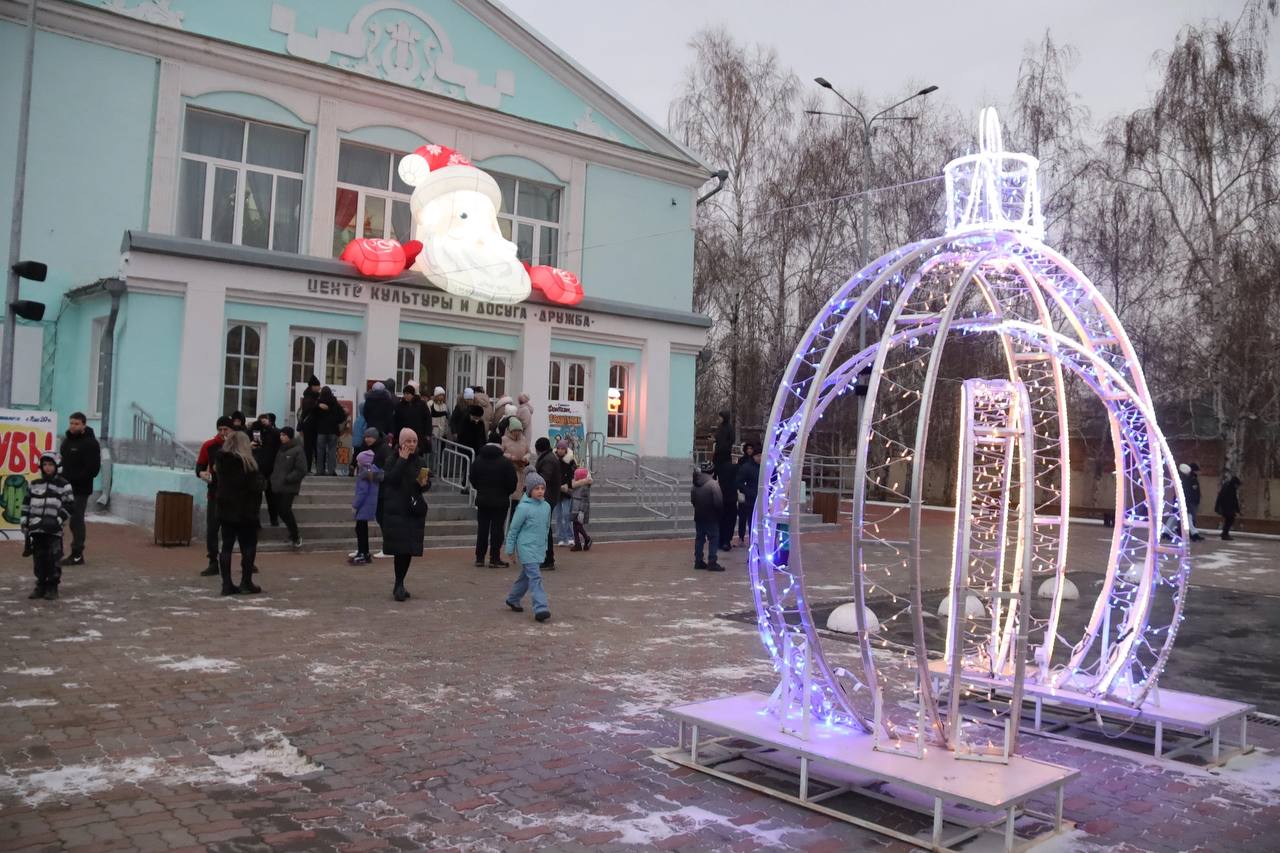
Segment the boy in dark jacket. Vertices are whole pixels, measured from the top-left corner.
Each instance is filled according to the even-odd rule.
[[[501,560],[501,552],[504,522],[507,514],[510,495],[515,491],[519,483],[515,465],[503,455],[501,446],[493,443],[483,445],[470,469],[469,479],[476,492],[477,530],[475,553],[475,567],[485,566],[486,551],[489,556],[488,566],[492,568],[507,568],[509,564]]]
[[[70,518],[73,503],[72,487],[59,473],[59,458],[51,452],[44,452],[40,458],[40,476],[31,481],[23,500],[21,527],[30,540],[36,584],[28,599],[57,600],[61,575],[62,543],[63,524]]]
[[[62,464],[62,475],[72,487],[73,497],[70,520],[72,539],[71,552],[65,564],[72,565],[82,565],[86,537],[85,522],[85,513],[93,488],[93,483],[101,468],[101,457],[100,446],[92,428],[87,425],[86,416],[81,412],[74,412],[69,419],[69,427],[60,448]]]
[[[691,491],[691,502],[694,508],[695,531],[695,570],[723,571],[717,560],[716,550],[720,534],[720,525],[723,503],[719,483],[711,477],[715,466],[711,463],[705,463],[693,476],[693,487]],[[707,550],[708,562],[703,562],[703,544],[705,540]]]

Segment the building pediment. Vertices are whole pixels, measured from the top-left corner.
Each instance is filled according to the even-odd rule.
[[[501,5],[487,0],[336,0],[322,4],[290,0],[247,4],[249,9],[201,0],[76,0],[81,3],[151,24],[211,37],[339,69],[622,144],[695,164],[699,161],[658,126]]]

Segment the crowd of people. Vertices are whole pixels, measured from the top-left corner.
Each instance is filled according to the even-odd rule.
[[[393,599],[402,602],[412,597],[404,584],[413,558],[423,555],[432,458],[446,439],[474,450],[469,474],[476,510],[475,567],[510,568],[509,556],[519,563],[519,572],[505,603],[517,612],[529,593],[538,622],[551,618],[541,572],[556,569],[555,547],[588,551],[592,474],[575,459],[569,442],[540,437],[529,447],[534,415],[526,394],[491,401],[481,388],[465,388],[451,410],[442,387],[426,401],[408,384],[397,402],[393,381],[375,382],[353,422],[362,427],[360,445],[354,450],[352,509],[357,545],[350,564],[371,564],[370,522],[378,524],[382,538],[381,555],[393,559]],[[206,484],[207,567],[200,574],[220,577],[222,595],[261,593],[253,577],[263,507],[272,526],[285,525],[294,549],[303,545],[293,505],[307,475],[337,476],[337,442],[352,419],[330,389],[312,376],[298,409],[298,428],[278,427],[274,413],[263,413],[249,423],[239,410],[217,419],[215,435],[200,446],[195,471]],[[85,564],[85,511],[101,466],[101,448],[83,412],[72,413],[58,453],[45,452],[23,499],[21,526],[27,543],[23,555],[33,557],[36,585],[29,598],[57,599],[62,566]],[[694,564],[695,570],[722,571],[717,554],[745,541],[760,481],[759,443],[743,442],[738,460],[732,459],[735,436],[730,413],[723,410],[714,433],[712,459],[694,472],[690,497],[695,519]],[[1224,479],[1213,508],[1223,519],[1221,538],[1228,541],[1241,507],[1238,476]],[[1183,463],[1179,467],[1193,542],[1203,538],[1195,524],[1201,497],[1198,464]],[[69,557],[63,558],[63,527],[69,525],[72,539]],[[1163,532],[1166,539],[1180,532],[1178,520],[1170,518]],[[233,552],[240,548],[239,582],[232,577]]]
[[[330,390],[312,376],[300,400],[297,429],[276,426],[276,415],[265,412],[249,423],[240,411],[217,419],[217,433],[201,446],[195,471],[206,483],[207,566],[200,574],[220,577],[222,595],[260,593],[253,580],[262,509],[272,525],[285,524],[293,548],[303,545],[292,505],[306,476],[338,476],[338,439],[350,423],[359,431],[359,444],[352,448],[352,514],[357,545],[348,563],[367,566],[378,556],[391,557],[394,570],[392,597],[399,602],[412,597],[404,584],[413,558],[423,555],[428,493],[432,486],[432,469],[446,440],[470,448],[474,454],[468,477],[475,493],[476,525],[475,566],[509,569],[508,555],[517,558],[521,569],[508,602],[515,610],[526,591],[532,594],[535,618],[543,622],[550,617],[540,572],[555,569],[555,547],[589,551],[590,472],[575,459],[569,442],[540,437],[531,450],[527,434],[534,417],[528,395],[491,401],[481,388],[464,388],[452,410],[446,404],[444,389],[437,387],[429,400],[419,396],[414,385],[406,385],[397,401],[392,379],[374,383],[352,418]],[[383,540],[379,554],[372,553],[370,524],[377,524]],[[236,547],[240,552],[240,578],[232,578],[232,561]],[[541,545],[532,544],[537,531]]]

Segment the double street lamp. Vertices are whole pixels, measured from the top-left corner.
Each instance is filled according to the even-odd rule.
[[[926,96],[938,89],[938,85],[931,85],[883,109],[869,117],[835,88],[828,80],[822,77],[816,77],[815,82],[822,87],[831,91],[848,107],[853,111],[853,115],[815,110],[805,110],[810,115],[829,116],[844,119],[860,119],[863,126],[862,138],[864,166],[862,170],[859,242],[860,269],[871,262],[869,237],[870,221],[870,195],[873,164],[872,130],[876,121],[913,121],[917,117],[888,115],[891,111],[917,98]],[[865,311],[859,322],[859,352],[866,349]]]

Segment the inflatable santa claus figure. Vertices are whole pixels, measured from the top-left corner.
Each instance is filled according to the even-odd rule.
[[[401,159],[398,169],[401,179],[414,188],[410,203],[414,239],[403,245],[393,240],[362,238],[350,242],[341,257],[354,264],[363,275],[374,277],[395,276],[410,268],[420,270],[432,283],[451,294],[489,302],[509,304],[524,301],[535,287],[550,300],[562,304],[577,304],[584,295],[578,278],[570,272],[547,266],[529,267],[517,258],[517,246],[502,235],[496,218],[502,196],[495,180],[457,152],[441,145],[425,145]]]

